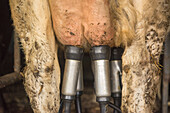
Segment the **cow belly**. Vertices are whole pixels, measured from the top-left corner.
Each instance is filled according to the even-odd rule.
[[[64,45],[85,46],[86,43],[88,43],[92,46],[101,45],[106,45],[113,46],[113,40],[114,36],[113,29],[110,22],[109,5],[108,0],[51,0],[50,3],[51,7],[52,15],[54,30],[59,41],[61,43]]]

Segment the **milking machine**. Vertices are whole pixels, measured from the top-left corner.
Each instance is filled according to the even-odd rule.
[[[81,91],[83,90],[82,75],[81,69],[82,65],[81,61],[83,57],[83,49],[75,46],[66,46],[65,49],[65,60],[66,58],[64,73],[63,81],[62,86],[62,95],[61,100],[62,98],[61,105],[59,112],[62,113],[64,109],[64,113],[70,113],[71,111],[71,104],[73,100],[77,97],[77,105],[78,109],[81,109],[80,103],[80,99]],[[77,96],[76,95],[77,92]]]
[[[111,94],[110,85],[110,68],[109,64],[110,56],[110,47],[108,46],[95,46],[91,48],[90,54],[92,62],[92,66],[93,70],[95,83],[94,84],[96,96],[96,101],[99,102],[100,108],[100,112],[102,113],[106,113],[107,109],[106,107],[110,99]]]
[[[91,48],[90,53],[91,58],[92,62],[92,66],[95,80],[94,84],[96,96],[96,101],[99,103],[100,107],[100,113],[106,113],[107,111],[107,106],[113,107],[112,108],[116,111],[121,112],[120,108],[118,108],[120,105],[121,93],[119,73],[118,75],[117,72],[121,72],[121,62],[117,61],[119,59],[114,59],[115,56],[114,57],[112,56],[111,67],[111,69],[110,67],[110,63],[111,49],[109,46],[103,45],[101,46],[95,46]],[[59,113],[62,113],[64,110],[64,113],[70,113],[71,111],[71,104],[74,100],[77,113],[82,113],[81,104],[81,96],[83,92],[83,76],[82,61],[81,61],[83,57],[83,50],[84,49],[73,46],[66,46],[65,51],[65,56],[66,60],[65,65],[64,74],[62,86],[62,91],[61,104],[60,108]],[[114,104],[113,105],[110,101],[111,93],[114,98]],[[116,55],[115,54],[114,50],[112,55],[114,55]],[[110,73],[110,68],[112,72]],[[110,78],[110,74],[111,74],[111,80]],[[111,85],[113,86],[115,87],[111,87]],[[119,100],[116,99],[118,98]]]
[[[123,49],[121,48],[114,48],[112,49],[111,62],[111,95],[114,101],[114,105],[115,105],[120,108],[121,104],[121,86],[122,86],[121,82],[122,68],[122,64],[121,57],[123,53]],[[118,113],[118,111],[116,110],[114,110],[114,113]]]
[[[81,61],[81,65],[78,77],[77,89],[75,90],[77,91],[76,94],[75,104],[76,110],[77,113],[82,113],[81,100],[81,96],[83,93],[84,86],[83,81],[83,70],[82,63]]]
[[[110,101],[111,92],[110,75],[110,62],[111,50],[109,46],[108,46],[102,45],[104,46],[98,46],[92,47],[91,51],[90,52],[91,57],[92,61],[92,68],[94,74],[95,84],[96,101],[99,102],[100,108],[100,113],[106,113],[107,111],[107,105],[108,105],[112,108],[119,112],[121,112],[121,110],[116,106],[112,103]],[[111,84],[114,85],[114,84],[115,83]]]

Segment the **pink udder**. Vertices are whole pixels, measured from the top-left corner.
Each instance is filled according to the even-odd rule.
[[[114,41],[113,40],[114,36],[113,27],[111,26],[109,10],[109,5],[108,0],[56,0],[51,0],[51,4],[50,2],[51,7],[53,23],[54,29],[58,40],[64,45],[69,45],[82,46],[86,43],[88,43],[92,46],[99,45],[106,45],[113,46]]]

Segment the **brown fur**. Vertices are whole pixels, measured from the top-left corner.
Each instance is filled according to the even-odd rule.
[[[113,22],[116,26],[117,33],[115,42],[119,47],[122,43],[125,47],[125,51],[122,58],[123,60],[123,76],[122,80],[123,84],[122,97],[122,113],[151,113],[155,112],[158,108],[156,105],[156,98],[158,94],[160,87],[160,78],[159,74],[160,74],[159,60],[163,45],[164,39],[167,33],[167,29],[169,25],[168,21],[169,13],[168,7],[168,3],[163,0],[125,0],[116,2],[116,0],[112,0],[112,13],[115,18],[113,18]]]
[[[114,43],[115,41],[115,46],[126,46],[131,44],[133,39],[135,38],[135,27],[137,20],[136,21],[137,17],[137,16],[135,8],[134,9],[133,4],[132,0],[111,0],[110,2],[110,6],[111,20],[115,30],[116,31],[115,38]]]
[[[60,72],[60,68],[58,64],[57,55],[57,46],[55,43],[55,39],[51,23],[51,17],[48,2],[47,0],[10,0],[10,4],[12,16],[15,28],[15,30],[19,37],[25,54],[26,65],[24,73],[24,78],[25,76],[24,83],[25,89],[30,99],[30,102],[34,112],[39,113],[53,113],[58,111],[60,98],[59,97]]]

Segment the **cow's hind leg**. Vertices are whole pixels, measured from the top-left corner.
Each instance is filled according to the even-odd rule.
[[[24,83],[25,89],[28,95],[30,100],[31,106],[36,113],[54,113],[58,111],[59,105],[59,90],[60,72],[57,57],[57,48],[55,44],[55,39],[52,27],[51,20],[49,5],[47,0],[10,0],[10,4],[12,16],[15,28],[15,30],[19,37],[24,51],[25,56],[26,66],[24,72]]]
[[[134,7],[137,13],[137,23],[135,29],[135,39],[132,41],[131,45],[126,46],[125,52],[122,58],[123,60],[123,75],[122,79],[123,84],[122,97],[122,109],[123,113],[153,113],[160,109],[155,107],[156,105],[157,97],[159,97],[159,92],[161,80],[160,71],[161,71],[161,67],[159,63],[160,53],[161,55],[163,45],[164,37],[165,39],[167,29],[169,24],[167,19],[168,17],[168,4],[163,0],[156,0],[158,1],[150,0],[133,0]]]
[[[112,21],[114,24],[116,29],[115,44],[117,46],[124,45],[125,49],[124,53],[122,57],[122,70],[123,68],[122,79],[123,86],[122,93],[122,106],[121,108],[123,113],[152,113],[156,111],[155,106],[156,101],[159,96],[159,91],[161,81],[160,76],[161,67],[159,64],[159,60],[163,45],[164,38],[166,35],[169,23],[168,22],[169,11],[168,6],[169,5],[168,0],[111,0],[111,7]]]

